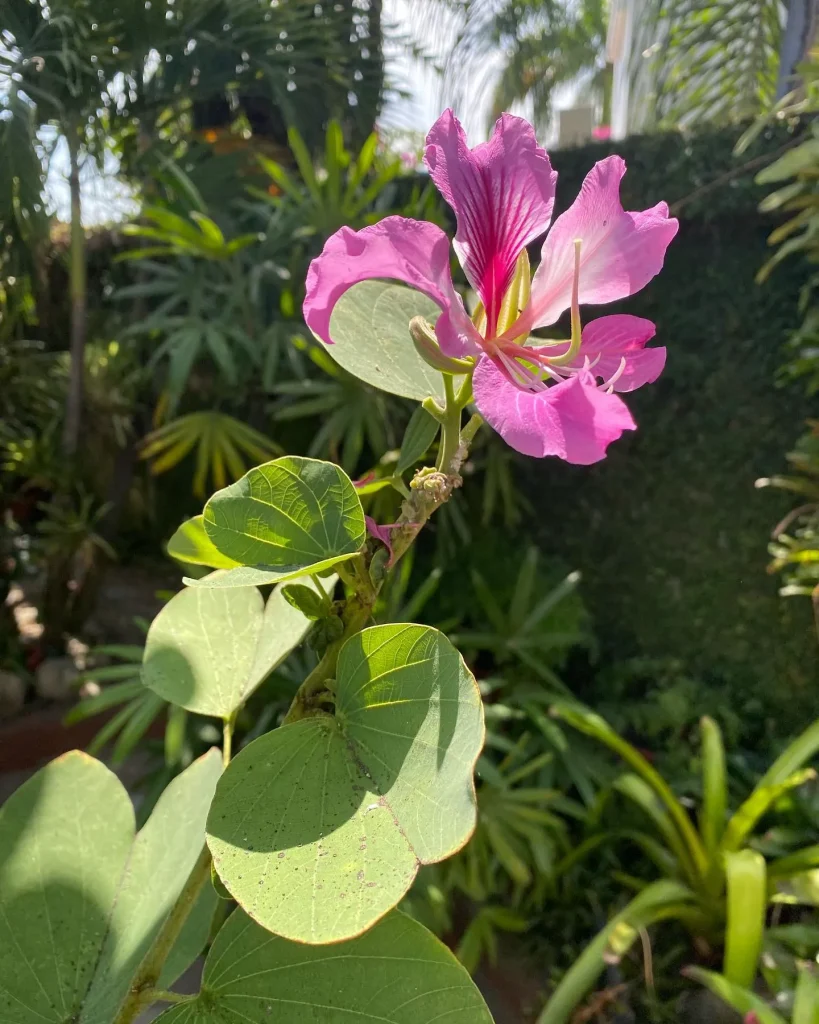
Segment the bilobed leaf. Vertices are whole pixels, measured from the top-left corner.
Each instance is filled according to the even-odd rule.
[[[167,551],[169,556],[183,563],[207,566],[216,569],[228,569],[236,567],[238,563],[224,555],[218,550],[208,536],[204,527],[203,516],[199,515],[182,523],[168,542]]]
[[[403,898],[421,864],[435,863],[457,851],[469,838],[476,820],[473,769],[483,741],[482,706],[476,684],[457,651],[439,631],[419,625],[386,625],[369,628],[349,639],[340,652],[336,675],[336,716],[321,714],[288,724],[255,740],[234,759],[217,793],[208,822],[208,841],[219,876],[242,908],[269,931],[304,943],[337,942],[362,933]]]
[[[176,900],[203,848],[205,819],[222,763],[217,750],[199,759],[166,789],[144,829],[136,837],[133,809],[126,790],[103,764],[76,750],[48,764],[9,798],[0,812],[0,1018],[7,1024],[66,1024],[111,1024],[143,957]],[[183,970],[201,950],[192,945],[176,954],[176,965]]]
[[[395,910],[369,932],[343,945],[308,947],[269,935],[240,910],[235,911],[216,937],[205,964],[202,994],[194,1001],[170,1009],[160,1017],[161,1024],[200,1024],[237,1019],[256,1024],[292,1024],[309,1021],[315,1024],[371,1024],[378,1021],[406,1024],[492,1024],[492,1018],[477,987],[449,950],[419,923]]]
[[[232,572],[244,580],[241,585],[290,579],[308,572],[315,573],[355,556],[363,545],[366,535],[363,510],[354,486],[343,470],[333,464],[312,459],[287,456],[253,469],[238,481],[218,492],[207,502],[203,515],[206,534],[221,553],[239,564],[265,574],[265,579],[248,583],[242,570],[230,570],[218,578],[222,580]],[[190,585],[212,587],[211,576]]]
[[[355,285],[343,294],[333,310],[330,323],[330,334],[334,342],[326,349],[337,363],[354,376],[381,390],[404,397],[421,401],[430,396],[444,400],[443,376],[418,355],[409,333],[409,322],[415,316],[422,316],[431,323],[435,323],[441,311],[435,302],[422,293],[398,284],[376,280],[366,280]]]
[[[223,590],[188,588],[175,595],[154,619],[147,636],[142,672],[143,682],[166,700],[199,714],[228,718],[303,639],[311,625],[310,620],[285,599],[279,588],[275,589],[266,604],[256,587]],[[310,576],[303,584],[331,590],[336,576],[314,582]]]

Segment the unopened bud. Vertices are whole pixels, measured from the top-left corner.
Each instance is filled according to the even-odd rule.
[[[433,327],[421,316],[411,318],[409,325],[409,331],[418,354],[430,365],[441,372],[453,374],[459,374],[470,373],[474,367],[470,361],[448,357],[441,352]]]

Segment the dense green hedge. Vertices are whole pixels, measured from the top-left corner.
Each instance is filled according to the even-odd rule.
[[[766,575],[766,545],[773,524],[789,505],[788,498],[753,489],[755,478],[778,470],[810,410],[801,391],[777,389],[773,383],[787,333],[798,324],[797,294],[804,275],[798,262],[782,269],[763,287],[754,284],[754,275],[765,258],[769,223],[756,212],[761,193],[750,171],[680,206],[681,231],[670,249],[663,274],[624,308],[657,321],[659,343],[669,347],[668,367],[658,383],[627,398],[640,430],[614,445],[607,460],[590,469],[524,462],[518,478],[536,505],[540,544],[559,553],[585,574],[585,591],[606,656],[620,658],[636,654],[677,658],[703,677],[730,682],[740,696],[762,696],[781,729],[801,724],[804,715],[816,716],[817,648],[808,601],[778,598],[776,582]],[[590,146],[555,154],[561,205],[570,202],[584,173],[596,159],[615,149],[629,162],[624,194],[626,208],[641,208],[662,198],[674,203],[765,150],[776,151],[789,137],[781,128],[739,161],[730,155],[736,135],[716,132],[691,141],[676,135],[635,138],[614,146]]]

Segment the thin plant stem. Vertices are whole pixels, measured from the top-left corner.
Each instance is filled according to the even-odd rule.
[[[211,857],[209,848],[205,845],[181,893],[142,962],[114,1024],[131,1024],[145,1007],[153,1001],[155,988],[169,953],[175,944],[190,913],[211,875]]]
[[[223,746],[222,750],[223,760],[223,767],[226,768],[230,762],[232,754],[232,737],[236,719],[236,711],[223,721]]]
[[[440,472],[444,472],[451,462],[458,448],[460,441],[461,414],[462,408],[455,395],[453,377],[447,373],[443,375],[446,403],[442,423],[441,441],[436,468]]]
[[[165,990],[153,990],[146,994],[151,995],[151,1002],[163,1002],[177,1004],[187,1003],[193,1001],[197,995],[188,995]]]

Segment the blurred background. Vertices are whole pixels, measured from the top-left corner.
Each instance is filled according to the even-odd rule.
[[[397,213],[453,227],[450,213],[429,183],[421,160],[425,132],[446,104],[454,107],[476,145],[506,109],[531,119],[559,174],[556,214],[571,203],[592,163],[615,151],[627,159],[624,206],[636,210],[665,199],[682,224],[662,274],[627,307],[654,320],[670,358],[661,380],[629,399],[640,428],[590,469],[520,458],[487,430],[466,466],[467,484],[440,512],[381,597],[380,621],[423,621],[446,631],[467,657],[488,700],[488,746],[481,763],[479,833],[464,853],[421,876],[407,907],[442,935],[479,979],[500,1021],[529,1021],[599,927],[659,871],[645,844],[612,841],[616,830],[645,828],[647,811],[625,793],[613,748],[549,715],[551,701],[569,695],[596,710],[693,811],[702,799],[700,717],[716,720],[726,740],[730,800],[737,805],[781,749],[816,716],[819,670],[812,596],[819,577],[819,359],[819,129],[817,0],[70,0],[3,0],[0,32],[0,802],[39,764],[73,746],[103,752],[131,787],[144,819],[164,784],[218,737],[212,722],[169,706],[139,682],[142,647],[150,620],[181,584],[181,569],[163,553],[169,536],[214,491],[282,451],[334,460],[367,483],[368,513],[390,523],[399,499],[377,482],[391,474],[412,406],[351,378],[308,333],[301,316],[306,268],[332,232]],[[679,968],[695,959],[708,964],[721,940],[678,921],[613,952],[597,993],[579,1000],[574,1021],[709,1021]],[[812,863],[799,898],[777,902],[763,980],[772,998],[791,999],[797,961],[812,961],[819,946]],[[766,854],[819,844],[819,791],[810,779],[772,800],[752,840]],[[293,656],[257,691],[238,724],[241,745],[278,723],[313,655]]]

